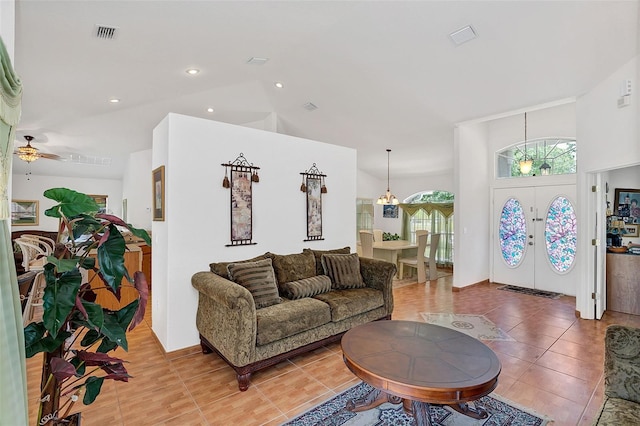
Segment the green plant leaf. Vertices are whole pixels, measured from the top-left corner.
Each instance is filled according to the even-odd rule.
[[[146,230],[133,227],[131,224],[126,223],[121,219],[116,216],[107,214],[97,214],[96,217],[104,219],[116,225],[124,227],[128,229],[134,235],[138,237],[143,239],[147,245],[151,246],[151,240]]]
[[[52,264],[56,267],[58,273],[68,272],[76,268],[78,263],[78,259],[59,259],[54,256],[48,256],[47,261]]]
[[[80,312],[80,309],[72,316],[71,321],[75,327],[83,326],[92,331],[99,332],[103,325],[104,319],[103,308],[98,304],[82,300],[78,298],[76,301],[76,307],[79,299],[80,301],[84,312]],[[100,337],[92,338],[93,334],[87,333],[92,344],[94,342]]]
[[[77,293],[81,285],[82,277],[80,273],[77,269],[61,274],[60,278],[52,277],[53,273],[54,265],[50,263],[44,266],[47,285],[44,292],[43,299],[43,323],[54,339],[63,325],[74,306]]]
[[[110,340],[115,343],[126,351],[128,351],[128,345],[126,337],[126,330],[130,323],[138,307],[139,301],[136,299],[128,305],[122,308],[118,311],[106,311],[105,314],[104,325],[101,332]]]
[[[81,341],[81,346],[86,347],[90,346],[96,342],[101,338],[101,334],[98,331],[94,330],[89,330],[85,335]]]
[[[64,331],[58,334],[57,338],[53,338],[45,332],[47,331],[42,322],[35,323],[35,322],[27,325],[24,330],[25,340],[26,357],[29,358],[38,353],[43,352],[51,352],[63,344],[64,340],[70,336],[71,332]]]
[[[114,225],[109,225],[108,232],[108,238],[97,248],[98,256],[98,260],[100,272],[105,281],[115,292],[118,288],[124,276],[131,281],[124,263],[124,256],[126,245],[123,237]]]
[[[47,198],[51,199],[60,203],[45,211],[45,216],[60,218],[64,215],[65,217],[70,218],[81,214],[92,213],[97,213],[99,208],[94,199],[85,194],[80,193],[70,189],[64,188],[53,188],[45,191],[43,195]]]
[[[106,337],[104,337],[100,345],[99,345],[98,349],[96,349],[97,352],[106,353],[117,348],[118,347],[117,343],[114,342],[110,340]]]
[[[84,375],[86,370],[86,366],[83,361],[82,361],[76,356],[69,361],[75,367],[76,371],[79,376],[83,376]]]
[[[95,266],[95,258],[91,257],[85,257],[87,258],[82,258],[79,263],[82,268],[89,270],[89,269],[93,269]]]
[[[98,220],[94,217],[90,215],[86,214],[82,214],[72,218],[71,223],[74,239],[76,239],[83,235],[91,233],[100,230],[103,226],[102,222]]]
[[[85,381],[86,389],[83,399],[83,403],[86,405],[93,403],[101,391],[101,387],[104,381],[104,378],[91,376]]]

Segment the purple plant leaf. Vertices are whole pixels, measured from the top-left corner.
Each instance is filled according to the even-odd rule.
[[[55,378],[60,382],[66,380],[67,378],[75,376],[76,372],[75,367],[70,363],[62,358],[56,357],[51,358],[50,365],[51,363],[51,371]]]
[[[148,284],[145,275],[141,271],[137,271],[134,275],[134,284],[140,295],[140,301],[138,307],[131,323],[129,327],[128,331],[132,331],[137,325],[141,323],[144,317],[148,300],[149,294]]]

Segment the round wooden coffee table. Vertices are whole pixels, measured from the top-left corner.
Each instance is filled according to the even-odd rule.
[[[361,400],[349,402],[347,408],[353,411],[360,411],[374,407],[388,401],[394,403],[404,402],[405,409],[413,414],[418,425],[430,425],[429,404],[449,405],[458,411],[476,418],[487,418],[487,413],[482,409],[472,409],[466,404],[490,393],[496,388],[501,367],[500,361],[492,350],[480,341],[457,331],[435,325],[409,321],[386,320],[377,321],[354,327],[343,336],[341,345],[345,364],[355,375],[375,388],[374,392]]]

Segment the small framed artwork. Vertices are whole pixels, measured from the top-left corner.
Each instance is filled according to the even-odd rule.
[[[153,191],[153,221],[165,221],[165,166],[159,166],[158,168],[154,169],[152,173]]]
[[[634,224],[628,224],[628,223],[624,225],[624,228],[626,232],[627,233],[622,236],[627,237],[640,237],[639,230],[640,225]]]
[[[128,218],[127,219],[128,213],[128,202],[126,198],[122,200],[122,217],[123,221],[127,222]]]
[[[306,175],[307,201],[307,237],[304,241],[322,240],[322,208],[321,187],[322,185],[320,176]]]
[[[615,188],[614,210],[614,214],[622,218],[625,223],[640,223],[640,189],[633,189]]]
[[[12,200],[11,205],[11,226],[36,226],[39,222],[39,202],[36,200]]]
[[[108,195],[87,195],[90,197],[95,201],[99,208],[98,214],[99,213],[107,213]]]
[[[386,218],[398,218],[398,207],[399,206],[390,204],[388,205],[383,205],[383,217]]]

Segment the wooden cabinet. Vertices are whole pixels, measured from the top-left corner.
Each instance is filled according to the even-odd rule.
[[[146,244],[140,245],[142,252],[142,272],[145,274],[149,287],[150,292],[152,283],[151,276],[152,265],[151,261],[152,257],[152,248]]]
[[[637,315],[640,315],[640,255],[606,253],[606,275],[607,297],[607,310]]]

